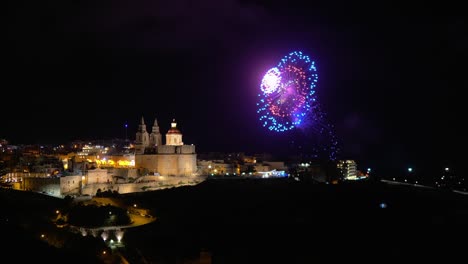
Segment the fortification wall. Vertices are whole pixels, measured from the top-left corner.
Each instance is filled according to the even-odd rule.
[[[191,185],[198,184],[206,179],[203,177],[194,177],[172,176],[145,176],[151,178],[145,181],[133,183],[125,183],[109,184],[105,183],[97,184],[86,185],[82,190],[82,194],[93,196],[95,196],[98,190],[105,191],[111,190],[112,191],[116,191],[120,194],[137,192],[141,192],[181,186],[187,185]]]
[[[60,178],[56,177],[39,178],[37,177],[25,177],[24,179],[23,177],[22,189],[25,190],[29,190],[44,193],[55,196],[59,196],[61,195],[60,191]]]

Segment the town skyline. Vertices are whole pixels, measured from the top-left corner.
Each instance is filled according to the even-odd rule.
[[[0,137],[8,139],[12,144],[31,143],[59,143],[76,139],[124,138],[124,124],[128,124],[128,136],[134,133],[142,116],[149,122],[158,117],[162,129],[168,129],[170,120],[176,118],[187,142],[197,145],[200,151],[281,151],[305,137],[309,139],[314,136],[298,129],[285,134],[267,131],[258,120],[256,103],[262,77],[283,55],[300,49],[316,62],[318,77],[316,94],[340,142],[342,157],[405,166],[409,163],[426,164],[452,162],[463,164],[461,153],[466,129],[460,115],[465,100],[458,92],[467,85],[464,76],[464,62],[467,55],[466,18],[457,4],[421,4],[393,1],[391,5],[369,1],[313,1],[309,2],[293,1],[288,5],[275,1],[219,1],[206,0],[195,5],[183,0],[179,6],[169,3],[146,1],[130,6],[122,2],[101,2],[92,7],[83,3],[74,5],[61,2],[19,4],[14,2],[7,18],[7,53],[2,63],[6,70],[2,82],[5,92],[2,98],[2,123]]]

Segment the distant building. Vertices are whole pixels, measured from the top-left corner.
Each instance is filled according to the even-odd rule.
[[[239,175],[239,170],[236,163],[228,163],[223,160],[198,160],[198,172],[203,175]]]
[[[267,170],[273,170],[286,171],[287,169],[287,167],[283,161],[263,161],[262,164],[267,166],[270,168]]]
[[[354,180],[358,179],[357,166],[356,162],[353,160],[339,160],[337,163],[337,167],[341,175],[344,180]]]
[[[197,172],[197,159],[194,145],[184,145],[182,138],[182,134],[178,128],[174,118],[171,124],[171,127],[166,134],[166,144],[162,145],[162,138],[156,118],[150,135],[147,131],[143,116],[136,135],[135,150],[135,167],[139,169],[146,170],[150,174],[156,175],[179,176],[195,176]]]
[[[114,180],[112,180],[112,175],[108,173],[108,170],[106,169],[101,169],[97,168],[92,170],[87,170],[85,180],[86,184],[91,184],[106,183],[110,183]]]

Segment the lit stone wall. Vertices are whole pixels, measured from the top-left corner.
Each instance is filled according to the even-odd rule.
[[[194,154],[185,154],[181,155],[178,155],[178,170],[177,175],[186,176],[192,176],[197,170],[196,159],[196,155]]]
[[[178,176],[178,159],[179,155],[167,154],[159,154],[158,157],[158,164],[157,171],[161,174],[159,175],[172,176]]]
[[[177,187],[181,186],[198,184],[206,179],[205,177],[196,177],[174,176],[145,176],[146,180],[142,182],[132,183],[108,184],[106,183],[87,185],[86,184],[82,190],[82,194],[90,195],[91,196],[95,196],[98,190],[105,191],[109,190],[116,191],[121,194],[127,193],[140,192],[169,188]]]
[[[61,194],[64,195],[75,195],[80,193],[80,190],[82,182],[82,176],[80,175],[72,175],[74,176],[69,176],[61,177],[60,180],[60,186]]]
[[[114,184],[108,183],[95,183],[93,184],[85,184],[83,188],[82,189],[82,194],[85,195],[95,196],[98,190],[100,189],[102,192],[110,190],[114,190],[113,185]]]
[[[195,145],[182,145],[180,146],[168,145],[157,146],[157,153],[160,154],[175,154],[173,153],[180,154],[195,154]]]
[[[121,194],[127,193],[140,192],[176,187],[190,185],[194,185],[204,181],[207,177],[189,176],[147,176],[141,178],[141,182],[131,183],[121,183],[117,184],[113,183],[105,183],[83,184],[81,175],[74,175],[57,178],[25,178],[22,185],[17,183],[16,189],[34,191],[60,197],[68,195],[84,195],[95,196],[99,189],[103,192],[108,190],[115,191]]]
[[[138,176],[138,170],[135,168],[116,168],[112,170],[111,173],[114,176],[118,176],[124,178],[137,178]]]
[[[25,177],[24,179],[23,177],[23,182],[22,189],[25,190],[29,190],[49,194],[47,195],[59,196],[61,195],[60,190],[60,178],[58,177],[49,177],[45,178],[31,177]]]
[[[108,170],[106,169],[95,169],[93,170],[88,170],[87,172],[86,179],[85,183],[88,184],[101,183],[105,183],[112,182],[112,175],[108,173]]]
[[[176,146],[168,145],[161,145],[163,146],[158,146],[157,149],[157,153],[160,154],[172,154],[176,153]]]
[[[151,155],[136,155],[135,158],[135,166],[137,169],[142,168],[148,169],[150,173],[157,172],[158,172],[158,161],[157,157],[158,155],[153,154]]]
[[[195,154],[195,145],[183,145],[179,147],[181,149],[180,153],[185,154]]]
[[[150,174],[157,173],[164,176],[191,176],[197,171],[196,154],[153,154],[151,155],[136,155],[135,160],[136,164],[136,168],[144,168],[148,170]]]

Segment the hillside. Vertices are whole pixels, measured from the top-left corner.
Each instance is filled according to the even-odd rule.
[[[130,232],[126,236],[127,243],[139,248],[145,256],[156,261],[167,261],[181,256],[194,257],[202,250],[210,252],[217,263],[308,263],[317,261],[326,262],[345,259],[352,260],[376,260],[393,262],[403,260],[432,260],[449,261],[463,256],[464,248],[459,239],[466,239],[468,232],[468,196],[456,193],[410,186],[389,185],[381,182],[355,182],[347,184],[331,185],[298,182],[285,179],[259,180],[244,179],[240,180],[209,180],[194,187],[183,187],[160,191],[130,194],[126,198],[143,203],[146,208],[150,208],[159,220],[155,223]]]

